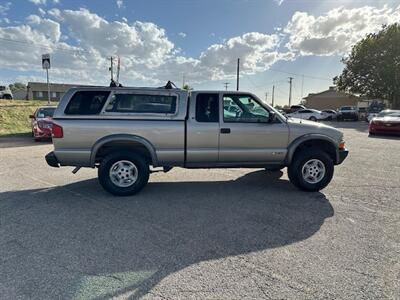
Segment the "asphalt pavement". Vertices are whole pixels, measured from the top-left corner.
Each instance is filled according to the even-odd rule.
[[[188,170],[177,168],[167,173],[152,173],[149,183],[141,193],[132,197],[118,198],[108,194],[99,186],[95,169],[82,169],[74,176],[71,168],[51,168],[44,162],[44,155],[53,149],[50,143],[36,143],[27,138],[0,138],[0,299],[137,299],[400,299],[400,137],[369,137],[364,123],[345,122],[334,124],[343,130],[350,154],[343,164],[335,168],[335,175],[330,185],[319,193],[300,192],[289,183],[286,172],[269,172],[258,169],[234,169]]]

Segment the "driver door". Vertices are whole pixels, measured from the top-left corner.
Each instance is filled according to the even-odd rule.
[[[249,94],[240,94],[228,93],[223,95],[220,112],[219,157],[219,163],[224,164],[231,164],[280,162],[284,160],[287,152],[288,136],[288,128],[286,124],[277,119],[273,122],[269,122],[270,114],[269,110],[257,99]]]

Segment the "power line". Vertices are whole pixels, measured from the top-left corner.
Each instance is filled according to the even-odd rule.
[[[94,52],[87,51],[89,50],[79,49],[69,49],[56,46],[48,46],[40,44],[35,43],[31,43],[26,41],[15,40],[6,38],[0,37],[0,40],[3,41],[19,44],[33,46],[43,49],[49,50],[56,50],[70,52],[82,52],[91,54]]]
[[[271,68],[267,69],[273,71],[287,74],[297,76],[305,76],[303,77],[319,80],[333,81],[332,80],[331,78],[321,77],[314,76],[310,75],[302,74],[298,73],[290,72],[285,71],[273,68]]]

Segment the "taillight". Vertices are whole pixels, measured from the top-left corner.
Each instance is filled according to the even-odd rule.
[[[63,138],[63,128],[60,126],[56,124],[53,124],[52,131],[52,137],[55,138]]]

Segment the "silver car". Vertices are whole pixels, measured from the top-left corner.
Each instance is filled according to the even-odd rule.
[[[270,171],[279,170],[287,166],[290,181],[300,189],[308,191],[317,191],[325,187],[331,181],[335,165],[342,163],[348,153],[345,147],[342,133],[336,129],[319,123],[285,117],[251,93],[222,91],[193,91],[189,93],[180,89],[156,88],[75,88],[68,91],[61,100],[54,114],[54,123],[52,131],[54,150],[46,156],[47,163],[52,167],[75,166],[75,173],[82,167],[98,168],[98,175],[100,183],[106,190],[115,195],[131,195],[141,190],[149,180],[150,168],[162,167],[166,173],[173,167],[196,168],[214,168],[229,167],[264,168]]]

